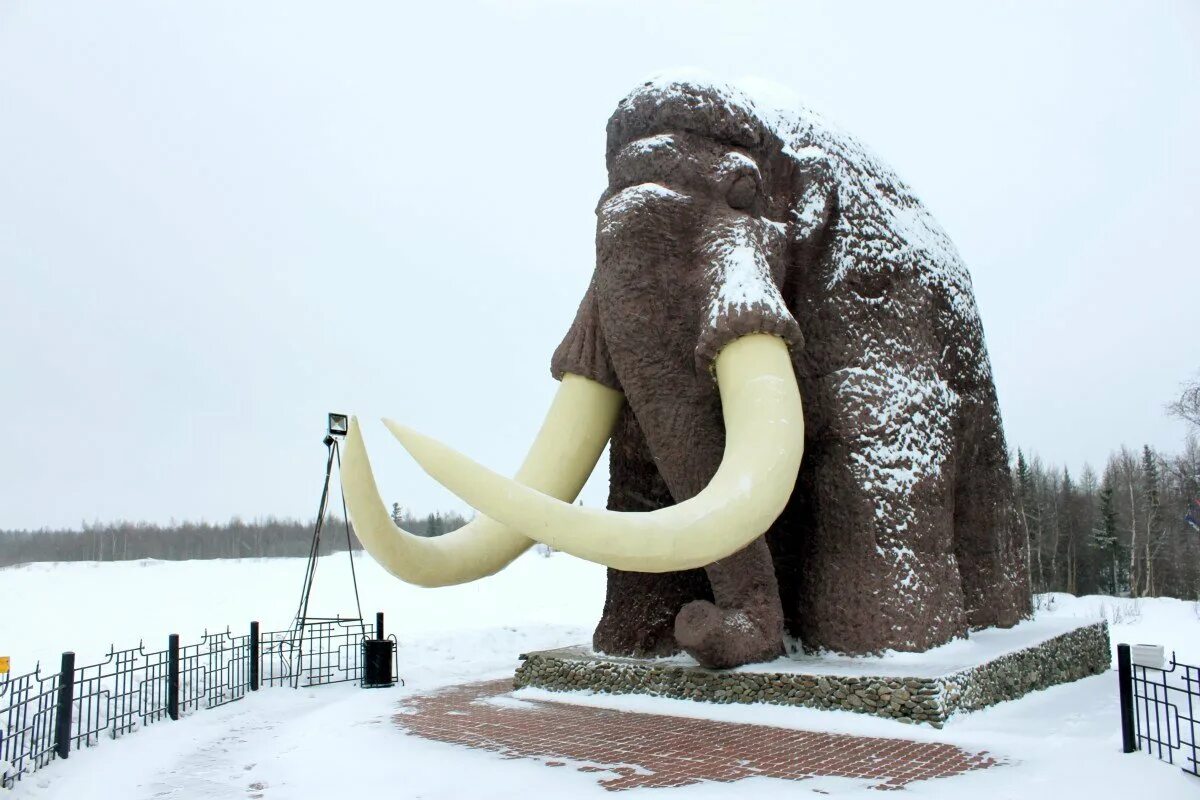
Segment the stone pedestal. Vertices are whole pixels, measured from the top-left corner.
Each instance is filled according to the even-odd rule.
[[[685,655],[651,660],[602,655],[582,646],[528,653],[513,679],[515,688],[530,686],[548,690],[629,693],[721,703],[768,703],[854,711],[939,727],[953,714],[979,709],[1041,689],[1105,672],[1110,668],[1111,656],[1107,623],[1098,620],[1060,619],[1025,622],[1011,629],[989,629],[924,653],[889,653],[881,656],[857,657],[799,655],[727,670],[705,669]]]

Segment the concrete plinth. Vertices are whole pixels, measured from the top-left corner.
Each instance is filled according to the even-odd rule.
[[[939,727],[954,714],[976,710],[1035,691],[1109,670],[1111,657],[1107,624],[1102,621],[1058,619],[1025,622],[1011,629],[989,629],[923,653],[888,653],[880,656],[854,657],[823,655],[798,655],[729,670],[705,669],[686,656],[646,659],[607,656],[582,646],[528,653],[513,679],[515,688],[530,686],[549,690],[627,693],[722,703],[768,703],[854,711]]]

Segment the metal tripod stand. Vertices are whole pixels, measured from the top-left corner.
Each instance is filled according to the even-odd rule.
[[[345,415],[330,413],[328,433],[323,441],[327,449],[327,460],[324,481],[307,562],[301,597],[292,626],[292,650],[296,655],[295,677],[298,684],[302,673],[303,647],[306,626],[311,624],[358,623],[366,631],[366,623],[362,615],[348,515],[344,496],[342,496],[343,519],[347,552],[349,559],[357,614],[356,618],[342,617],[308,617],[308,611],[320,549],[321,537],[327,516],[333,467],[336,462],[340,475],[340,438],[347,431]]]

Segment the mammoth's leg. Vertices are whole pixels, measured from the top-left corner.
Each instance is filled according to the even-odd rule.
[[[701,663],[711,667],[726,667],[776,658],[782,651],[782,610],[771,555],[762,536],[744,549],[705,568],[675,572],[647,573],[609,569],[604,613],[593,637],[594,650],[615,655],[650,656],[671,655],[683,648]],[[651,454],[633,411],[626,405],[614,430],[610,460],[610,511],[650,511],[672,505],[675,501]]]
[[[1031,605],[1024,536],[1018,534],[1013,507],[1013,491],[1002,430],[994,390],[989,389],[980,396],[963,397],[954,509],[954,550],[960,571],[967,624],[973,629],[995,626],[1012,626],[1030,613]]]
[[[798,491],[806,493],[805,511],[811,515],[792,533],[803,540],[804,576],[798,593],[799,609],[788,609],[806,647],[858,654],[883,650],[920,651],[966,633],[960,577],[953,552],[955,407],[952,396],[921,390],[936,383],[936,375],[916,364],[903,372],[847,370],[822,379],[810,395],[825,406],[825,423],[808,445]]]
[[[761,536],[742,550],[705,568],[715,601],[696,600],[684,607],[675,620],[675,638],[684,649],[705,667],[724,668],[754,662],[772,660],[783,653],[783,617],[779,591],[771,555],[765,537]]]
[[[603,615],[593,637],[593,648],[599,652],[642,657],[671,655],[680,651],[675,636],[674,621],[679,610],[690,601],[712,598],[707,579],[702,569],[660,573],[642,573],[609,568],[606,598]],[[633,413],[627,406],[619,418],[611,443],[609,509],[616,511],[651,511],[671,505],[672,497],[649,452],[642,432]]]

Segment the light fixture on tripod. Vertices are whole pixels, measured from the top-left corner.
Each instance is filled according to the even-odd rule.
[[[357,622],[364,626],[355,569],[349,519],[346,511],[344,496],[342,500],[347,552],[349,557],[357,614],[357,618],[308,618],[308,610],[319,552],[321,536],[328,509],[332,472],[335,460],[340,472],[340,441],[348,432],[348,415],[329,412],[327,419],[327,433],[323,440],[328,452],[324,482],[308,558],[302,593],[292,629],[299,645],[303,643],[306,623]]]
[[[348,416],[344,414],[332,413],[328,413],[327,437],[344,437],[348,432]]]

